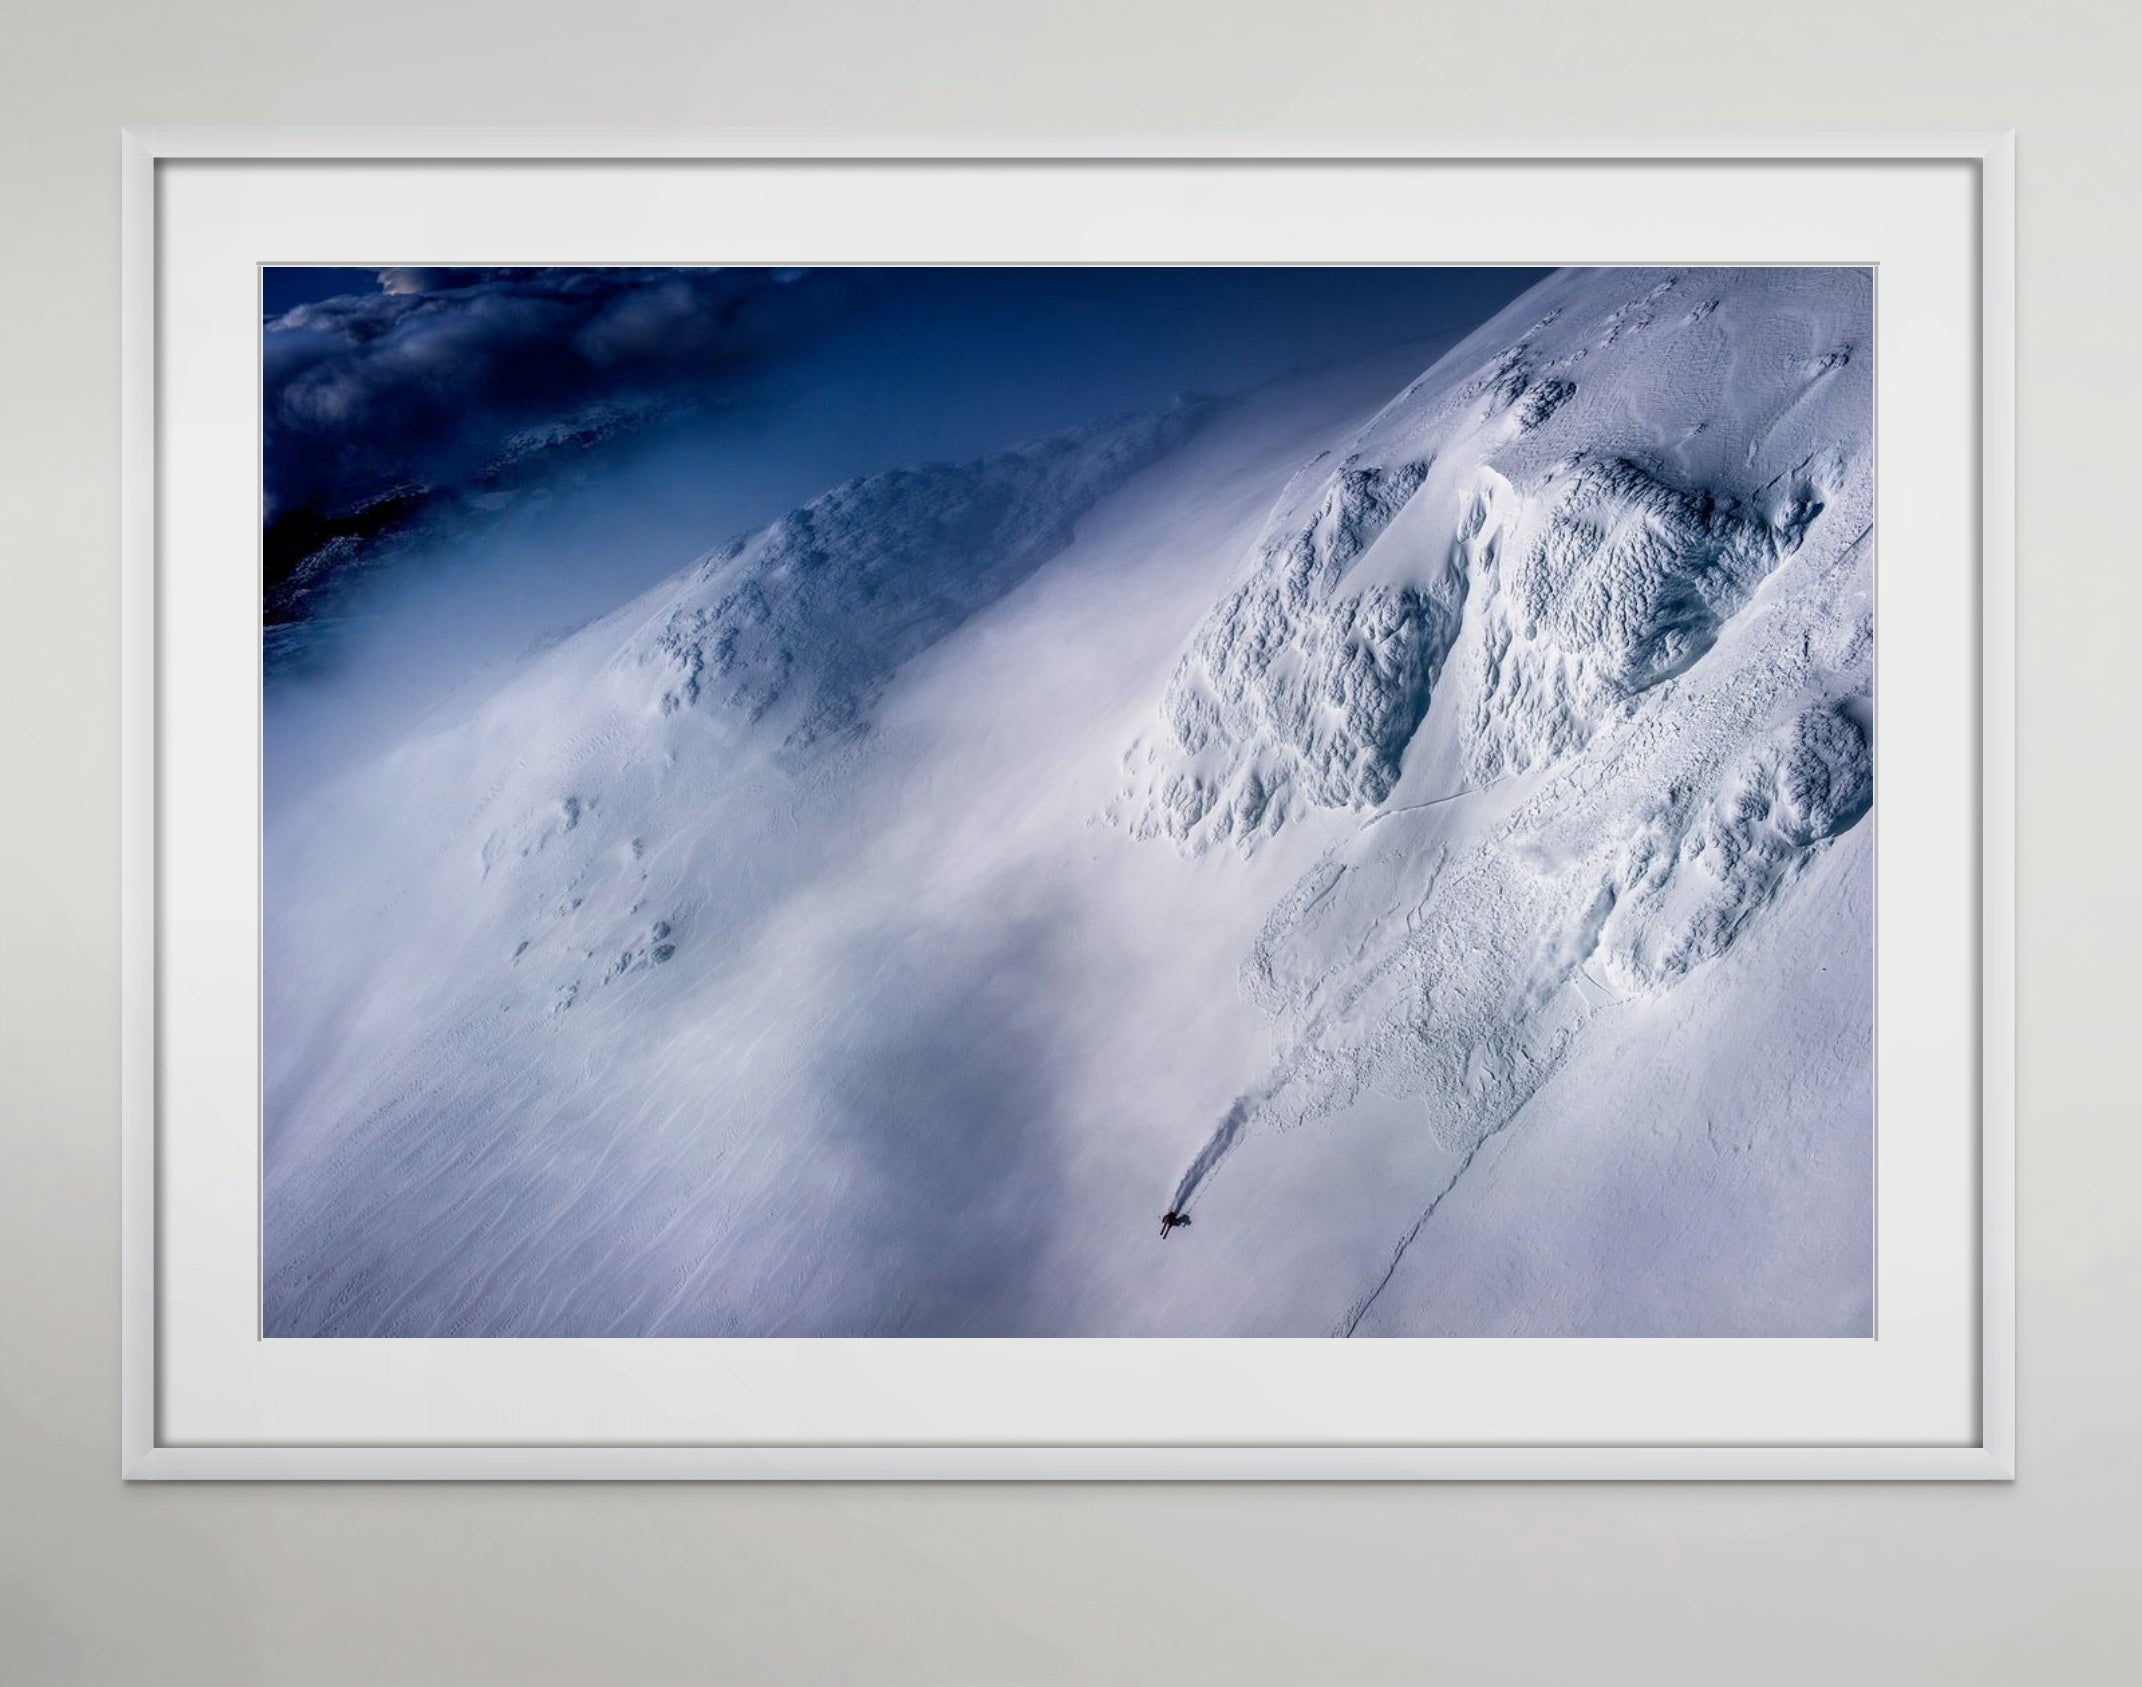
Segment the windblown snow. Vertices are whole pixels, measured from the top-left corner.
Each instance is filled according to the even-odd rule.
[[[890,469],[829,493],[524,662],[499,685],[268,824],[264,1318],[270,1335],[1828,1335],[1872,1328],[1872,279],[1864,270],[1561,271],[1423,371],[1396,355],[1080,430],[967,464]]]

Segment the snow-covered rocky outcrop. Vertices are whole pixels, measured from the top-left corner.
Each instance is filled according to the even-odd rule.
[[[1871,820],[1874,802],[1871,277],[1854,270],[1560,272],[1431,364],[1375,361],[958,465],[887,471],[829,493],[530,660],[491,694],[290,815],[270,815],[266,991],[266,1324],[272,1334],[1830,1333],[1865,1330],[1871,1307]],[[1151,1234],[1171,1196],[1195,1227],[1161,1248]]]
[[[1209,617],[1170,681],[1164,702],[1167,742],[1145,745],[1137,762],[1148,789],[1137,827],[1200,843],[1228,838],[1245,845],[1279,826],[1296,800],[1322,807],[1373,807],[1387,795],[1427,705],[1433,682],[1456,628],[1459,604],[1452,577],[1405,586],[1380,583],[1345,590],[1348,571],[1388,529],[1427,478],[1427,464],[1402,462],[1385,468],[1347,463],[1321,485],[1306,516],[1260,545],[1253,572]]]
[[[1206,618],[1168,686],[1163,729],[1135,748],[1131,825],[1200,847],[1224,839],[1251,845],[1298,807],[1372,809],[1388,795],[1468,608],[1476,624],[1461,735],[1468,774],[1480,783],[1568,755],[1700,658],[1856,471],[1864,483],[1870,419],[1848,440],[1802,426],[1787,431],[1809,454],[1775,471],[1776,406],[1834,414],[1865,407],[1870,387],[1850,374],[1853,332],[1865,336],[1866,298],[1853,321],[1809,320],[1793,308],[1807,271],[1731,277],[1736,309],[1721,320],[1719,295],[1675,307],[1679,276],[1656,277],[1639,297],[1600,314],[1564,291],[1601,284],[1596,272],[1527,296],[1546,313],[1502,347],[1476,336],[1481,365],[1419,382],[1380,416],[1327,475],[1283,500],[1242,581]],[[1770,369],[1752,369],[1737,353],[1738,318],[1770,312],[1759,332],[1803,335]],[[1685,417],[1686,436],[1667,444],[1656,433],[1660,416]],[[1770,435],[1741,438],[1757,417]]]

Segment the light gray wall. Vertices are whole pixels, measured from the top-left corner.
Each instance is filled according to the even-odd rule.
[[[965,0],[603,1],[0,0],[0,581],[0,1683],[491,1683],[1676,1681],[2132,1681],[2141,1626],[2136,1398],[2142,1135],[2125,1069],[2136,1048],[2135,683],[2142,580],[2136,542],[2134,13],[2078,0],[1738,5],[1716,0],[1345,0],[1101,0],[1026,6]],[[2003,1488],[343,1488],[123,1486],[116,1480],[116,131],[123,123],[660,121],[1064,125],[2017,125],[2022,155],[2022,1481]]]

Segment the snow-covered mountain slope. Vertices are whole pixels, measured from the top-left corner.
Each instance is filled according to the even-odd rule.
[[[1871,280],[1862,271],[1561,272],[1426,370],[1383,359],[961,465],[882,474],[827,495],[537,657],[493,695],[270,826],[266,990],[266,1323],[277,1334],[1864,1333],[1871,1311]],[[1157,1240],[1171,1195],[1193,1227]]]
[[[1061,435],[981,462],[887,470],[833,490],[756,535],[734,542],[698,567],[641,649],[660,674],[664,713],[708,699],[757,723],[774,715],[790,752],[853,728],[892,672],[1023,580],[1071,539],[1078,520],[1097,502],[1176,445],[1193,429],[1206,406],[1188,401],[1161,415],[1126,419]]]

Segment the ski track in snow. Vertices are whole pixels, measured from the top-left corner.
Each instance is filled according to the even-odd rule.
[[[1451,1177],[1431,1199],[1391,1251],[1389,1263],[1369,1291],[1351,1305],[1332,1334],[1342,1338],[1352,1338],[1397,1274],[1407,1252],[1419,1238],[1441,1206],[1472,1166],[1480,1151],[1497,1132],[1491,1131],[1468,1149]],[[1506,1128],[1510,1121],[1496,1131]]]
[[[1873,805],[1870,293],[1862,272],[1570,271],[1551,278],[1388,397],[1364,378],[1103,424],[970,464],[891,471],[839,488],[542,654],[464,720],[436,723],[273,834],[268,958],[267,1327],[292,1334],[1335,1333],[1466,1323],[1403,1263],[1496,1139],[1500,1173],[1555,1193],[1556,1166],[1524,1158],[1526,1107],[1613,1014],[1620,1025],[1678,1024],[1749,930],[1831,931],[1832,914],[1799,888]],[[1161,1260],[1128,1251],[1171,1161],[1200,1227]],[[1820,1114],[1871,1121],[1871,1046],[1826,1050]],[[1636,1068],[1596,1104],[1605,1130],[1651,1109]],[[1760,1088],[1739,1099],[1749,1141],[1797,1141]],[[1810,1262],[1810,1306],[1869,1268],[1850,1257]],[[1704,1055],[1724,1075],[1774,1064],[1721,1042]],[[1839,967],[1871,966],[1871,932],[1840,929]],[[1729,1284],[1682,1288],[1697,1324]],[[1696,1171],[1664,1200],[1723,1199]]]

